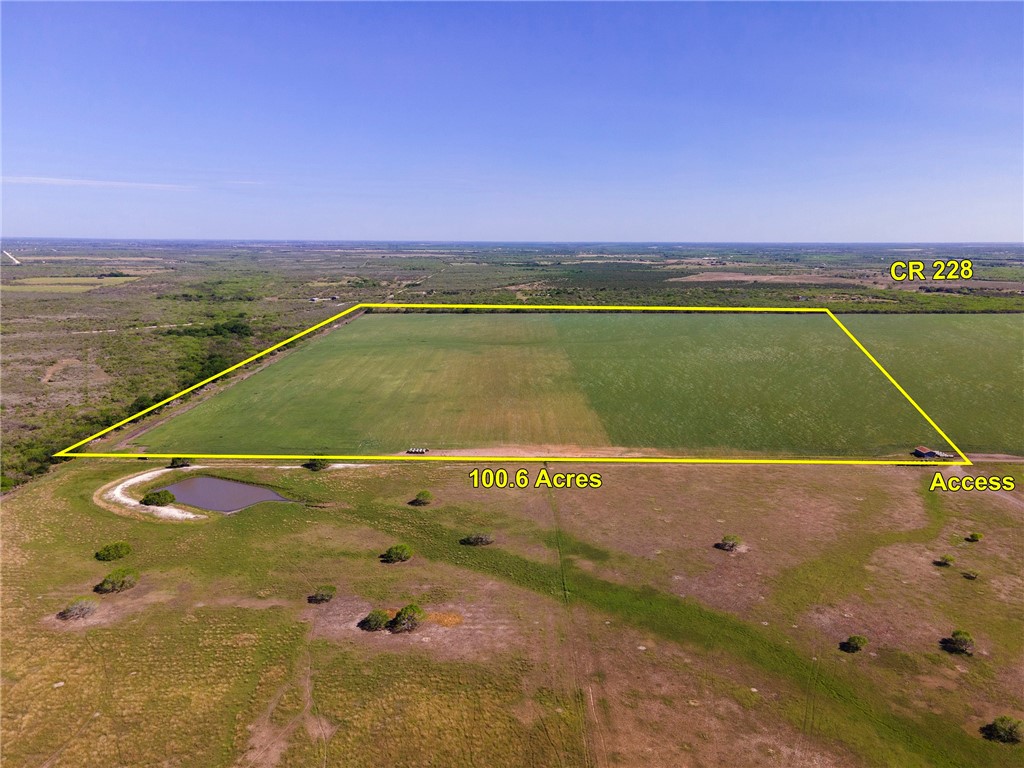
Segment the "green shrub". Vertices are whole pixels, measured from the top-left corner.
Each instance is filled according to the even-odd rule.
[[[713,545],[720,550],[731,552],[741,545],[741,539],[737,536],[729,534],[722,537],[721,541]]]
[[[999,742],[1011,744],[1020,743],[1024,738],[1024,722],[1009,716],[1005,715],[998,717],[992,722],[984,726],[979,730],[986,739]]]
[[[390,620],[387,612],[380,609],[376,609],[371,611],[368,615],[358,622],[358,627],[365,631],[379,631],[383,630],[387,627]]]
[[[467,536],[460,539],[460,544],[470,546],[484,546],[492,544],[494,540],[490,535],[481,533],[476,533]]]
[[[95,554],[95,559],[102,561],[110,561],[120,559],[130,554],[132,549],[129,543],[123,541],[119,541],[102,546]]]
[[[309,595],[307,599],[309,603],[318,604],[329,602],[336,594],[336,587],[329,585],[321,585],[316,588],[313,594]]]
[[[395,617],[388,622],[387,628],[393,633],[410,632],[418,628],[426,617],[425,613],[417,604],[409,604],[398,611]]]
[[[139,574],[137,570],[127,567],[120,567],[110,573],[98,584],[94,587],[94,591],[101,593],[121,592],[134,587],[137,583]]]
[[[169,464],[169,468],[182,468],[191,466],[190,460],[185,458],[176,457],[172,458]]]
[[[952,632],[950,637],[941,639],[940,644],[943,649],[950,653],[965,655],[972,655],[975,645],[973,638],[970,633],[964,630],[957,629]]]
[[[941,567],[948,567],[952,566],[955,562],[955,558],[952,556],[947,554],[942,556],[938,559],[934,561],[934,565]]]
[[[395,563],[408,561],[412,556],[412,550],[407,544],[395,544],[380,556],[381,561],[385,563]]]
[[[417,506],[424,506],[430,504],[433,499],[433,494],[427,490],[423,490],[416,494],[415,498],[409,502],[410,505]]]
[[[301,466],[315,472],[320,471],[329,467],[331,462],[325,459],[310,459]]]
[[[57,617],[62,620],[75,620],[84,618],[92,614],[97,609],[97,602],[94,598],[86,597],[79,597],[74,600],[63,609],[57,613]]]
[[[868,640],[865,636],[859,635],[851,635],[844,641],[840,643],[840,649],[848,653],[857,653],[867,646]]]
[[[163,489],[164,490],[152,491],[146,493],[141,502],[143,505],[152,506],[165,506],[175,501],[175,496],[169,490]]]
[[[965,539],[966,541],[971,542],[978,542],[983,538],[983,534],[975,532],[971,532]]]

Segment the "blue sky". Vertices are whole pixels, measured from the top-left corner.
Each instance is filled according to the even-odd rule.
[[[7,236],[444,240],[753,241],[1021,241],[1024,233],[1024,3],[450,3],[4,3],[2,8],[3,233]]]

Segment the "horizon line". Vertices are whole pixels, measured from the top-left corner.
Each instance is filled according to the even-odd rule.
[[[213,243],[283,243],[378,244],[460,244],[575,245],[691,245],[695,246],[716,245],[967,245],[1024,247],[1024,241],[978,240],[821,240],[588,240],[556,239],[552,240],[452,239],[379,239],[355,238],[349,239],[315,238],[203,237],[189,238],[185,237],[77,236],[15,235],[0,235],[0,242],[11,240],[134,242],[186,243],[190,242]]]

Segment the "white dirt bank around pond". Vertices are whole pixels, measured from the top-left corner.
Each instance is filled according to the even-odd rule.
[[[161,475],[176,471],[185,471],[212,468],[206,465],[195,465],[176,469],[166,468],[146,471],[116,482],[111,486],[101,488],[95,495],[122,508],[155,516],[163,519],[179,521],[206,519],[206,515],[198,514],[171,505],[163,506],[148,506],[133,498],[126,491],[130,488],[145,483]],[[299,465],[255,465],[251,468],[299,469]],[[363,464],[331,464],[326,469],[356,468],[370,466]]]
[[[164,519],[177,520],[185,520],[206,519],[205,515],[197,514],[171,505],[163,506],[150,506],[144,505],[127,494],[127,489],[149,481],[161,475],[174,471],[168,467],[141,473],[123,480],[119,482],[103,494],[103,499],[134,511],[150,514]],[[204,468],[200,466],[181,468],[186,470]]]

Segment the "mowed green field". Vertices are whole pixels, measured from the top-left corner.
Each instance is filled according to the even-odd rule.
[[[541,314],[434,314],[365,316],[298,349],[272,365],[140,436],[136,442],[152,452],[359,455],[395,453],[417,445],[439,450],[544,447],[547,451],[587,456],[588,451],[707,456],[904,457],[919,442],[941,450],[949,447],[830,319],[822,315],[713,314],[549,313]]]

